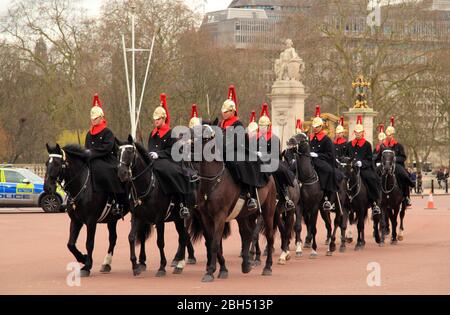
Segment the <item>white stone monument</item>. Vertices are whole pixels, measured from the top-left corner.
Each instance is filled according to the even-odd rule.
[[[280,138],[282,147],[285,148],[287,140],[295,134],[296,120],[300,118],[304,122],[304,105],[306,97],[304,86],[301,81],[301,72],[304,68],[304,63],[295,50],[292,40],[287,39],[286,44],[287,48],[280,54],[280,58],[275,61],[274,69],[276,76],[276,80],[273,85],[271,94],[269,95],[272,101],[272,124],[273,132]]]
[[[378,140],[377,139],[374,145],[373,139],[374,125],[374,118],[379,114],[368,106],[367,99],[368,90],[371,84],[364,80],[364,76],[359,76],[355,82],[354,81],[352,85],[355,90],[356,94],[356,99],[354,107],[347,112],[342,113],[348,119],[349,125],[349,140],[355,139],[353,134],[356,124],[358,115],[359,116],[360,114],[363,118],[363,124],[365,132],[365,139],[371,143],[372,147],[377,144]]]

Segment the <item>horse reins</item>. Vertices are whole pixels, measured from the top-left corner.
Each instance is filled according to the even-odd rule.
[[[356,175],[358,178],[355,184],[351,187],[349,186],[349,182],[351,181],[347,181],[347,195],[351,204],[352,200],[358,196],[360,192],[361,184],[360,168],[358,167],[357,175]],[[349,193],[349,192],[351,193],[355,187],[357,187],[357,191],[355,195],[351,196]]]

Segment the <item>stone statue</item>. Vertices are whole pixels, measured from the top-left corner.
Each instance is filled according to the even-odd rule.
[[[275,61],[275,70],[277,81],[300,81],[300,72],[304,67],[304,63],[297,53],[294,47],[291,39],[287,39],[285,43],[286,43],[287,48],[280,54],[280,58]]]

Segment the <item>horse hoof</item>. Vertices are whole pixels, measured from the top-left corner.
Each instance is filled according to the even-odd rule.
[[[191,258],[188,258],[187,263],[189,265],[195,265],[197,262],[195,257]]]
[[[304,248],[311,248],[311,243],[305,243],[304,246]]]
[[[340,253],[344,253],[346,251],[346,247],[345,246],[341,246],[339,250]]]
[[[220,271],[219,274],[218,278],[221,279],[227,279],[228,277],[228,271],[224,270],[226,271]]]
[[[164,270],[159,270],[156,274],[155,276],[158,277],[162,277],[166,276],[166,271]]]
[[[183,270],[182,268],[176,268],[178,267],[174,268],[173,273],[174,274],[182,274]]]
[[[336,245],[337,244],[334,243],[330,244],[329,249],[330,252],[335,252],[336,250]]]
[[[285,259],[281,259],[281,257],[278,261],[278,265],[285,265],[286,264],[286,260]]]
[[[327,251],[326,256],[332,256],[333,254],[333,252],[331,251]]]
[[[203,282],[213,282],[214,280],[214,276],[212,275],[207,274],[203,276],[202,281]]]
[[[380,246],[378,247],[384,247],[385,243],[384,245],[384,242],[380,242],[378,245]]]
[[[173,260],[171,264],[172,269],[173,268],[177,266],[178,262],[179,261]]]
[[[140,270],[143,272],[147,270],[147,268],[146,264],[140,263],[139,266]]]
[[[109,265],[102,265],[100,271],[102,273],[110,273],[111,271],[111,266]]]
[[[259,260],[254,260],[252,263],[254,267],[258,267],[257,266],[261,265],[261,261]]]
[[[285,258],[287,262],[288,261],[292,258],[291,257],[290,253],[288,253]]]
[[[362,251],[363,250],[363,246],[359,245],[358,244],[355,248],[355,251]]]
[[[303,253],[301,252],[296,252],[296,258],[298,258],[302,257]]]
[[[245,266],[242,266],[242,273],[246,274],[250,272],[251,270],[251,265],[249,264]]]
[[[318,254],[316,253],[311,253],[310,255],[310,259],[316,259],[318,256]]]
[[[271,276],[272,274],[272,270],[268,268],[264,268],[263,272],[262,273],[263,276]]]
[[[142,272],[142,270],[138,267],[139,268],[133,269],[133,276],[135,276],[135,277],[140,275]]]
[[[90,276],[90,271],[86,270],[82,270],[84,269],[80,270],[80,277],[85,278]]]
[[[330,240],[328,239],[327,239],[324,244],[327,246],[330,244]]]
[[[404,237],[402,236],[398,236],[397,239],[399,241],[403,241],[404,239]]]
[[[398,241],[396,240],[392,240],[391,243],[391,245],[397,245],[398,243]]]
[[[346,242],[349,244],[351,244],[353,242],[353,238],[346,238]]]

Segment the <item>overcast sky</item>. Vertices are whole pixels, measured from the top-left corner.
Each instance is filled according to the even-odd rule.
[[[203,10],[203,3],[207,2],[205,7],[206,12],[214,11],[223,9],[227,8],[231,1],[232,0],[183,0],[193,9],[202,12]],[[101,5],[104,0],[81,0],[87,9],[90,14],[95,14],[99,9]],[[4,14],[11,0],[0,0],[0,15]],[[165,1],[171,1],[167,0]]]

